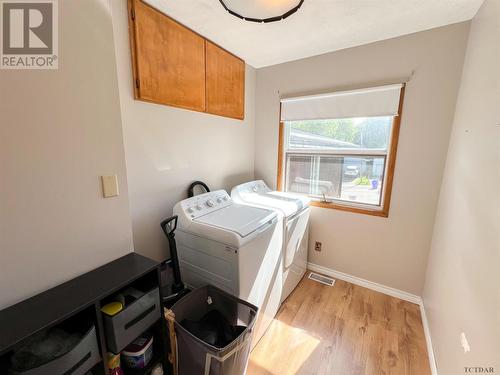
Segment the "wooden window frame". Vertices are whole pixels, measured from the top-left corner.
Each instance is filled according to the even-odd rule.
[[[393,117],[391,133],[390,147],[387,154],[384,175],[384,185],[382,189],[382,204],[375,209],[371,209],[363,207],[358,207],[349,203],[343,204],[336,202],[311,201],[311,206],[333,209],[387,218],[389,214],[396,161],[397,152],[401,123],[405,89],[404,83],[400,92],[400,97],[397,115]],[[284,158],[285,154],[284,147],[285,125],[281,118],[281,104],[280,107],[280,114],[278,152],[277,177],[277,187],[279,191],[284,191]]]

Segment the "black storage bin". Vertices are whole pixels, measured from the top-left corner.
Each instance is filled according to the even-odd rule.
[[[10,370],[8,374],[17,375],[64,375],[68,374],[75,375],[81,375],[85,374],[90,370],[101,360],[99,352],[96,330],[93,325],[90,330],[86,333],[76,346],[68,352],[61,356],[47,363],[36,368],[21,372]]]
[[[122,350],[142,333],[148,329],[161,318],[161,305],[160,301],[159,288],[154,288],[132,303],[114,316],[103,315],[108,350],[118,354]]]
[[[175,315],[175,332],[177,343],[177,363],[179,375],[241,375],[245,373],[251,346],[251,337],[257,314],[258,308],[251,304],[212,286],[205,286],[190,293],[177,302],[171,309]],[[233,326],[240,325],[247,326],[236,339],[223,348],[213,346],[201,340],[192,334],[180,324],[184,319],[198,321],[212,310],[218,310]]]

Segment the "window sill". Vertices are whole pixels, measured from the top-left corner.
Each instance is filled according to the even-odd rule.
[[[357,213],[386,218],[388,217],[388,210],[383,209],[381,210],[372,210],[364,208],[345,205],[338,204],[333,202],[311,201],[310,205],[312,206],[331,209],[335,209],[355,213]]]

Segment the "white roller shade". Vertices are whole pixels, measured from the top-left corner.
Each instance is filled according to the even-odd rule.
[[[323,119],[387,116],[394,116],[398,114],[398,110],[401,90],[403,84],[395,84],[391,85],[362,89],[336,92],[325,94],[307,96],[292,98],[281,99],[281,121],[287,121],[300,120]]]

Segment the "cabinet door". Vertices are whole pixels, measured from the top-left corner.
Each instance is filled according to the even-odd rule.
[[[244,119],[245,74],[245,63],[241,60],[213,43],[206,41],[206,80],[207,112],[218,115],[240,119]]]
[[[202,37],[146,4],[139,0],[129,0],[132,36],[131,41],[135,80],[135,95],[137,99],[189,109],[200,111],[205,111],[206,105],[205,90],[205,41]]]

